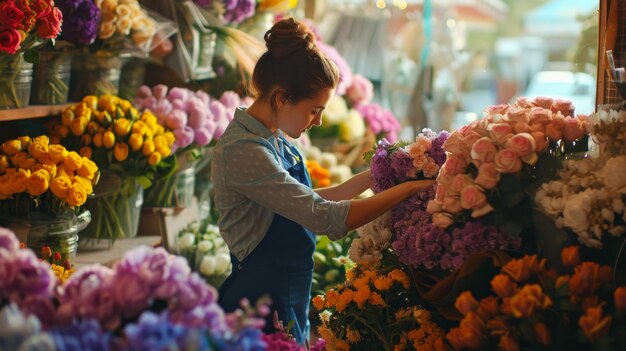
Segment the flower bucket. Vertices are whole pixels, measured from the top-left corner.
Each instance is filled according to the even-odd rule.
[[[184,208],[190,206],[194,195],[195,177],[195,167],[191,164],[179,170],[173,174],[160,179],[155,180],[151,186],[145,192],[144,207],[167,207]]]
[[[117,95],[118,91],[123,57],[109,53],[98,53],[94,54],[86,53],[82,53],[75,55],[72,59],[70,83],[70,101],[81,101],[84,96],[91,95],[97,96],[106,94]]]
[[[38,64],[33,65],[33,77],[30,96],[30,104],[35,105],[62,104],[67,102],[69,89],[71,65],[71,57],[69,53],[65,51],[40,51],[40,60]]]
[[[22,53],[14,55],[0,55],[0,81],[0,109],[9,109],[22,108],[28,106],[30,96],[32,76],[32,64],[25,61]]]
[[[45,259],[50,258],[42,256],[42,250],[45,246],[50,248],[49,255],[60,254],[60,260],[55,260],[54,263],[71,267],[74,263],[78,247],[79,234],[90,222],[92,217],[90,211],[86,210],[77,216],[73,212],[68,211],[54,219],[48,219],[47,216],[40,216],[36,213],[31,213],[29,220],[3,217],[0,221],[5,226],[13,230],[20,241],[25,243],[27,247],[33,250],[38,257]]]
[[[94,191],[95,196],[87,201],[86,206],[92,213],[92,222],[81,234],[80,248],[95,247],[103,244],[109,247],[118,239],[135,237],[137,233],[141,207],[143,203],[143,189],[135,178],[122,178],[110,173],[104,173]]]

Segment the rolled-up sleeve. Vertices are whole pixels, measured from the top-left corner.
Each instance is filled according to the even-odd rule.
[[[330,239],[337,240],[346,234],[346,220],[350,205],[350,200],[338,201],[330,201],[322,198],[314,190],[299,182],[283,169],[276,153],[269,147],[260,143],[256,140],[241,140],[224,150],[225,165],[227,177],[225,181],[229,188],[245,196],[258,204],[303,226],[314,232],[328,235]]]

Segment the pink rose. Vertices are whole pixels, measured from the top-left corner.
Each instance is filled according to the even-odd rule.
[[[476,141],[482,138],[482,136],[474,132],[470,132],[472,133],[469,133],[463,137],[464,149],[464,154],[466,155],[470,153],[473,145],[474,145]]]
[[[508,144],[508,148],[516,152],[519,156],[523,158],[523,157],[527,156],[536,151],[535,146],[535,140],[530,134],[526,133],[520,133],[515,135],[510,139]]]
[[[500,179],[500,173],[496,169],[496,165],[493,163],[483,163],[478,169],[478,173],[474,181],[478,185],[486,189],[491,189],[495,187],[498,183]]]
[[[489,203],[486,203],[483,207],[478,209],[474,209],[471,214],[471,217],[474,218],[479,218],[486,215],[491,212],[495,210],[494,209]]]
[[[348,88],[346,92],[347,97],[353,105],[361,103],[366,103],[370,101],[373,97],[373,83],[363,76],[359,74],[355,74],[352,78],[352,84]]]
[[[457,174],[453,179],[450,188],[454,193],[460,193],[466,186],[474,184],[473,180],[469,175],[465,174]]]
[[[0,52],[5,52],[9,54],[14,54],[20,49],[21,39],[20,33],[16,30],[12,28],[4,27],[5,28],[0,27]]]
[[[513,125],[513,129],[515,133],[525,133],[530,132],[530,125],[525,122],[518,122]]]
[[[465,154],[465,145],[463,141],[463,135],[458,131],[454,131],[448,138],[443,145],[443,149],[447,152],[453,154]]]
[[[462,190],[460,194],[460,200],[462,208],[467,209],[479,209],[483,207],[487,204],[487,200],[486,196],[481,188],[475,185],[469,185]]]
[[[201,100],[203,104],[207,105],[208,106],[210,102],[210,97],[205,91],[199,90],[195,92],[195,94],[197,98]]]
[[[506,148],[497,152],[495,159],[496,171],[503,173],[515,173],[521,170],[522,164],[520,159],[516,152],[510,149]]]
[[[166,85],[161,84],[154,86],[152,89],[152,95],[156,97],[158,99],[162,99],[166,97],[167,96],[168,88]]]
[[[464,157],[457,155],[449,155],[446,161],[442,167],[441,173],[447,175],[453,176],[465,172],[466,167],[468,166],[467,162]]]
[[[197,128],[199,129],[195,129],[195,141],[197,145],[201,146],[205,146],[209,144],[212,138],[212,136],[209,130],[204,128]]]
[[[525,97],[518,97],[516,100],[515,105],[522,108],[526,108],[527,109],[532,107],[533,106],[533,102],[529,99]]]
[[[62,20],[63,16],[59,8],[55,7],[44,17],[37,19],[37,35],[42,38],[52,39],[57,37],[61,30]]]
[[[173,100],[181,100],[186,101],[188,98],[190,93],[192,93],[191,91],[185,88],[177,87],[173,87],[170,91],[168,95],[168,99],[173,102]]]
[[[481,162],[492,162],[494,158],[497,151],[496,147],[491,140],[487,137],[482,137],[475,142],[472,147],[470,155],[472,159],[477,160]]]
[[[423,170],[424,176],[428,178],[432,178],[436,177],[438,172],[440,168],[439,165],[436,164],[433,159],[429,157],[427,163],[423,166]]]
[[[162,98],[157,101],[156,105],[153,110],[154,114],[161,120],[165,119],[168,114],[172,111],[172,106],[168,99]]]
[[[560,111],[562,115],[566,117],[569,116],[574,116],[574,106],[572,102],[568,100],[561,99],[557,99],[555,100],[554,100],[551,107],[550,108],[551,111],[555,113]]]
[[[530,127],[529,133],[540,132],[543,134],[545,134],[545,129],[546,131],[545,125],[540,123],[535,123],[537,124],[532,124]]]
[[[152,90],[147,85],[143,85],[137,90],[136,97],[139,98],[146,98],[152,96]]]
[[[446,228],[450,226],[453,222],[453,219],[451,215],[447,213],[443,212],[437,212],[439,213],[434,213],[432,217],[433,225],[440,228]]]
[[[550,109],[553,103],[553,99],[548,97],[537,97],[532,101],[533,105],[547,109]]]
[[[437,184],[447,187],[451,185],[452,181],[454,176],[445,174],[444,175],[441,171],[437,178]]]
[[[142,105],[144,109],[149,110],[153,112],[155,111],[157,103],[157,99],[153,96],[149,96],[143,100]]]
[[[428,151],[431,149],[432,145],[432,141],[426,137],[424,136],[417,136],[416,139],[415,143],[422,146],[423,150]]]
[[[168,98],[171,103],[173,109],[175,110],[186,111],[187,105],[186,100],[180,99],[174,99]]]
[[[511,122],[516,123],[528,123],[529,119],[526,109],[517,107],[511,107],[507,112],[506,119]]]
[[[436,201],[441,204],[443,203],[443,198],[444,200],[447,190],[447,186],[444,184],[438,184],[438,185],[435,192],[435,201]]]
[[[559,123],[558,121],[554,120],[551,122],[549,122],[546,126],[545,130],[545,134],[548,138],[551,141],[555,142],[561,140],[563,136],[562,133],[563,122]]]
[[[184,111],[180,110],[175,110],[170,112],[165,120],[166,124],[168,128],[173,130],[185,127],[187,125],[188,117],[186,113]]]
[[[427,161],[427,159],[426,155],[422,154],[420,154],[413,158],[412,164],[413,166],[414,167],[419,170],[422,170]]]
[[[441,205],[438,201],[432,200],[428,202],[426,210],[427,212],[432,214],[435,213],[443,211],[443,209]]]
[[[546,123],[550,121],[551,119],[551,112],[549,109],[545,109],[540,107],[533,107],[530,112],[530,122],[531,124]]]
[[[460,213],[463,209],[460,199],[458,196],[445,196],[443,202],[442,207],[445,211],[449,213],[454,214]]]
[[[577,140],[583,137],[587,133],[583,125],[582,127],[580,122],[577,118],[571,117],[566,117],[564,120],[564,125],[563,134],[564,138],[568,141],[572,141]]]
[[[494,140],[496,144],[501,145],[505,145],[513,134],[513,128],[509,124],[505,123],[498,123],[489,125],[488,129],[491,134],[492,140]]]
[[[532,132],[531,134],[533,138],[535,141],[535,148],[537,152],[542,152],[548,149],[548,141],[546,135],[542,132]]]
[[[473,131],[477,134],[481,136],[487,136],[488,134],[487,128],[490,123],[491,123],[489,119],[490,118],[483,118],[479,120],[478,120],[473,123]]]
[[[499,114],[504,114],[510,106],[507,104],[499,104],[501,105],[496,105],[488,106],[488,107],[484,109],[484,115],[487,116],[493,116]]]

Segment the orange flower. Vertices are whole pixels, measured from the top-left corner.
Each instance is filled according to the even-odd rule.
[[[79,206],[85,203],[87,197],[87,193],[83,186],[79,183],[73,183],[69,190],[68,189],[67,195],[65,199],[66,203],[70,206]]]
[[[612,321],[612,317],[608,316],[603,318],[602,310],[602,306],[596,306],[598,307],[588,308],[583,316],[580,317],[579,321],[579,325],[587,337],[590,341],[594,342],[599,340],[608,334]]]
[[[484,320],[489,320],[498,314],[499,308],[498,299],[493,296],[489,296],[483,299],[479,302],[478,307],[476,311],[479,316]]]
[[[340,294],[337,302],[335,306],[336,310],[340,312],[344,311],[353,299],[354,293],[354,291],[350,289],[346,289]]]
[[[478,302],[473,296],[471,292],[465,291],[457,297],[454,307],[463,315],[466,315],[471,312],[474,312],[478,306]]]
[[[120,142],[121,143],[116,143],[114,149],[114,157],[118,162],[122,162],[126,160],[128,156],[129,150],[128,146],[126,143]]]
[[[70,151],[65,159],[63,164],[65,169],[67,173],[72,173],[77,170],[80,169],[83,163],[83,157],[74,151]]]
[[[623,312],[626,311],[626,286],[622,286],[622,287],[617,288],[614,293],[614,297],[616,309]]]
[[[351,282],[355,280],[355,274],[356,276],[355,270],[356,269],[352,268],[348,270],[347,270],[345,274],[346,280],[349,282]]]
[[[516,340],[507,333],[507,334],[502,335],[500,339],[500,343],[498,345],[501,350],[506,351],[516,351],[520,350],[520,347]]]
[[[77,171],[77,174],[89,180],[93,180],[96,175],[98,171],[98,167],[95,162],[86,157],[83,157],[83,162],[81,166]]]
[[[38,196],[42,194],[49,189],[49,183],[50,175],[47,170],[42,168],[32,173],[28,179],[27,184],[28,193],[33,196]]]
[[[485,336],[484,333],[484,322],[473,312],[465,316],[460,325],[459,328],[453,328],[447,335],[447,337],[450,342],[456,349],[471,348],[475,349],[480,347]]]
[[[535,324],[533,328],[538,342],[542,345],[547,346],[551,344],[551,336],[549,331],[547,327],[544,323],[540,322],[539,322]]]
[[[349,342],[353,344],[358,342],[361,340],[361,336],[359,332],[358,331],[353,329],[349,326],[347,326],[346,331],[346,338],[347,338]]]
[[[486,325],[487,328],[493,336],[502,335],[507,334],[510,330],[510,328],[508,324],[503,320],[499,318],[495,319],[492,319],[487,322]]]
[[[367,302],[372,305],[376,306],[380,306],[382,307],[386,306],[386,304],[384,300],[380,294],[374,292],[370,294],[370,295]]]
[[[580,262],[580,258],[579,247],[580,246],[576,245],[575,246],[571,246],[563,248],[561,254],[562,261],[564,266],[567,266],[572,267],[577,266]]]
[[[326,292],[325,299],[325,306],[328,308],[333,308],[337,304],[339,297],[339,295],[336,290],[332,289],[331,289]]]
[[[385,291],[390,289],[393,283],[392,279],[386,276],[378,276],[374,281],[374,287],[380,291]]]
[[[526,281],[530,277],[531,269],[526,260],[520,259],[512,259],[503,267],[501,271],[508,274],[512,278],[518,283]]]
[[[82,156],[87,158],[91,158],[92,154],[92,150],[91,147],[86,146],[81,148],[80,147],[79,154]]]
[[[149,157],[148,160],[149,165],[154,166],[158,165],[160,162],[162,158],[161,154],[160,153],[155,151],[156,152],[152,152]]]
[[[600,285],[600,281],[599,277],[600,273],[600,267],[598,263],[586,261],[577,266],[574,273],[569,282],[569,290],[572,295],[585,296],[592,294]]]
[[[370,296],[371,292],[368,286],[362,286],[364,287],[358,289],[354,294],[353,298],[354,300],[357,304],[360,309],[363,309],[364,307],[365,302],[367,302]]]
[[[12,140],[5,142],[2,144],[2,148],[5,153],[9,156],[11,156],[22,150],[22,145],[20,141],[18,140]]]
[[[569,284],[570,277],[566,275],[564,276],[559,276],[556,281],[555,285],[557,289],[561,287],[565,284]]]
[[[323,309],[325,304],[325,301],[324,296],[320,295],[316,295],[312,300],[312,302],[314,306],[318,311]]]
[[[498,296],[502,298],[512,296],[515,292],[517,288],[517,284],[514,283],[507,275],[503,274],[498,274],[492,279],[491,283],[492,289]]]
[[[388,277],[389,277],[396,281],[401,283],[406,290],[410,287],[410,282],[408,277],[405,272],[399,269],[394,269],[394,270],[388,273]]]

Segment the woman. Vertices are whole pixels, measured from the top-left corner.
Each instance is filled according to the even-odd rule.
[[[268,50],[259,59],[253,72],[251,90],[255,100],[249,108],[236,110],[234,118],[215,147],[212,164],[212,180],[214,184],[215,202],[220,215],[220,231],[230,249],[233,271],[220,288],[220,303],[227,312],[238,308],[243,297],[253,302],[263,295],[269,295],[272,300],[272,309],[284,326],[293,323],[290,331],[300,344],[306,344],[309,331],[308,314],[315,244],[314,232],[326,234],[333,240],[343,237],[347,232],[363,225],[383,214],[405,198],[426,187],[432,185],[433,181],[417,181],[404,183],[366,199],[351,200],[371,186],[370,172],[366,171],[335,187],[314,190],[300,154],[285,137],[297,138],[309,128],[321,125],[321,115],[335,91],[339,78],[337,67],[316,47],[314,34],[303,24],[290,18],[277,22],[264,36]],[[269,322],[268,330],[272,330],[273,324]]]

